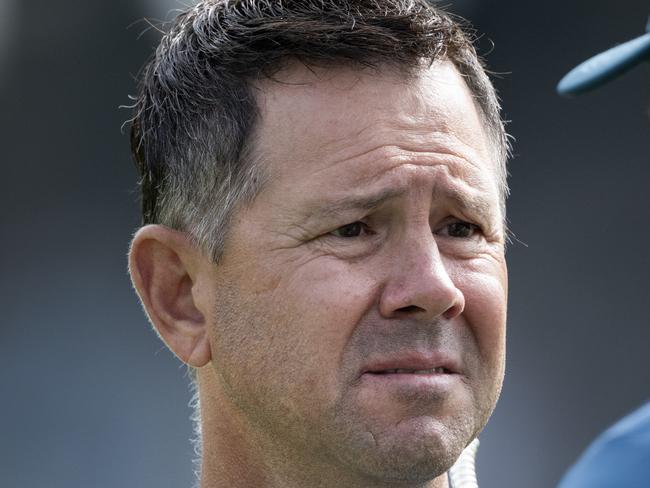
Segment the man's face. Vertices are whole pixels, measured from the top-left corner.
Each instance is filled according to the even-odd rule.
[[[258,86],[261,117],[254,142],[270,180],[250,207],[240,211],[233,222],[223,260],[214,270],[214,322],[211,328],[212,364],[222,396],[263,436],[306,460],[348,470],[360,477],[390,480],[427,480],[444,473],[485,424],[498,398],[503,378],[507,284],[504,243],[495,160],[470,93],[458,72],[450,63],[437,63],[410,80],[386,70],[382,74],[349,69],[311,71],[297,66]]]

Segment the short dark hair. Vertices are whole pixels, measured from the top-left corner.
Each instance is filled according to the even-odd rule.
[[[224,246],[229,222],[236,209],[254,199],[264,181],[264,165],[254,160],[250,137],[258,115],[251,82],[270,77],[293,60],[309,64],[331,63],[378,69],[382,65],[397,66],[405,72],[414,72],[425,62],[449,58],[464,77],[476,100],[494,147],[499,169],[503,207],[507,193],[505,165],[508,153],[508,144],[495,91],[472,44],[472,37],[458,20],[423,0],[205,0],[177,16],[162,39],[154,57],[143,69],[132,120],[131,139],[132,150],[141,178],[143,224],[157,223],[188,232],[214,261],[218,261]]]

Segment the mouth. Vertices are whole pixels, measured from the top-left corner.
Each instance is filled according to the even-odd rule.
[[[462,363],[457,355],[449,352],[437,351],[403,351],[379,355],[370,355],[367,362],[361,370],[358,385],[366,390],[376,402],[382,402],[387,401],[401,403],[407,402],[412,405],[431,402],[438,402],[464,388],[465,379]]]
[[[399,374],[429,375],[455,374],[451,370],[445,367],[433,367],[435,368],[423,369],[399,368],[388,369],[373,371],[366,371],[366,374],[378,375]]]
[[[386,395],[395,395],[399,398],[405,398],[413,394],[417,395],[419,399],[439,399],[458,388],[462,378],[457,369],[447,366],[422,367],[424,365],[408,365],[402,364],[395,368],[394,365],[374,367],[365,370],[360,379],[360,384],[375,391],[378,398],[382,398]]]
[[[461,374],[460,364],[452,355],[439,352],[421,353],[423,352],[407,352],[402,354],[380,357],[371,357],[366,366],[361,369],[362,376],[367,375],[377,376],[396,375],[406,375],[429,376],[452,375]]]

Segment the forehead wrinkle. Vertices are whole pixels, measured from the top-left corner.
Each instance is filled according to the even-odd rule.
[[[318,181],[319,189],[327,180],[327,174],[333,167],[344,164],[350,165],[353,169],[346,173],[351,177],[346,183],[349,188],[370,187],[379,184],[381,180],[390,174],[401,169],[408,170],[407,174],[401,175],[394,175],[399,179],[408,176],[412,170],[443,169],[450,177],[470,186],[485,186],[480,164],[458,155],[455,151],[450,151],[444,146],[439,147],[437,151],[433,151],[419,149],[413,150],[400,146],[385,145],[367,150],[332,164],[326,164],[313,174],[318,175],[325,173],[324,178]],[[407,180],[402,185],[410,185]]]
[[[462,124],[462,120],[477,118],[477,113],[461,114],[453,112],[442,103],[436,101],[436,97],[424,92],[422,87],[410,86],[409,90],[399,93],[407,99],[397,106],[393,100],[374,101],[369,103],[368,110],[357,114],[354,118],[356,130],[349,130],[349,124],[339,123],[329,119],[328,127],[334,130],[330,140],[320,139],[326,133],[321,126],[318,132],[316,153],[336,159],[348,159],[353,157],[358,148],[362,148],[358,155],[369,151],[373,146],[388,145],[401,146],[415,151],[430,150],[435,151],[442,148],[468,160],[490,158],[491,152],[486,146],[487,140],[481,123],[469,132]],[[309,149],[311,155],[314,148]]]
[[[396,120],[386,121],[379,120],[375,123],[342,137],[319,144],[312,158],[323,161],[338,161],[333,164],[343,163],[356,159],[365,160],[364,156],[369,156],[376,150],[378,157],[403,158],[421,159],[421,157],[429,157],[433,160],[438,159],[442,156],[449,156],[458,160],[452,165],[461,169],[464,164],[456,164],[461,161],[469,164],[480,172],[486,164],[491,170],[496,172],[496,165],[492,157],[487,155],[484,147],[476,148],[465,142],[453,131],[441,130],[440,121],[430,121],[424,126],[420,123],[401,122]],[[381,155],[382,150],[388,154]],[[452,162],[451,157],[447,161]]]
[[[432,170],[443,171],[448,179],[454,180],[456,185],[466,186],[467,192],[454,191],[455,198],[460,204],[463,194],[469,195],[478,191],[489,192],[480,164],[457,155],[455,151],[448,151],[445,146],[440,147],[438,152],[433,152],[418,150],[413,151],[394,146],[382,146],[356,154],[352,157],[332,164],[326,164],[315,172],[314,175],[325,173],[323,178],[314,178],[318,186],[312,190],[315,194],[320,187],[331,185],[336,182],[328,182],[327,175],[335,165],[348,164],[353,166],[353,170],[345,173],[351,178],[343,183],[349,189],[353,191],[359,188],[369,188],[389,185],[400,189],[396,192],[389,192],[391,197],[401,195],[412,183],[408,177],[414,172]],[[330,206],[333,211],[351,207],[350,203],[355,203],[355,208],[366,209],[377,206],[376,197],[353,196],[348,199],[340,194],[348,190],[343,189],[339,194],[333,193],[329,196],[330,201],[345,199],[345,204]],[[466,208],[478,210],[481,206],[467,204]],[[388,177],[393,182],[381,182]],[[378,198],[383,201],[389,198]],[[340,172],[334,173],[340,176]]]

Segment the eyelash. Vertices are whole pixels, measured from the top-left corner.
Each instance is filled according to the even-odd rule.
[[[340,239],[351,239],[361,237],[360,232],[364,232],[365,235],[371,235],[373,233],[365,222],[360,221],[356,221],[342,226],[327,234]],[[450,226],[457,225],[466,225],[469,229],[471,235],[465,236],[458,236],[446,235],[451,238],[464,239],[474,238],[476,233],[482,233],[482,230],[480,226],[472,223],[460,220],[457,220],[452,222],[446,223],[443,227],[443,229],[449,230]],[[353,232],[351,233],[355,235],[337,235],[336,233],[341,231],[350,230],[352,229],[360,231],[359,233]],[[353,227],[353,226],[360,226],[359,230]]]
[[[349,228],[353,226],[357,225],[361,226],[361,230],[365,232],[365,234],[372,234],[367,224],[361,221],[356,221],[343,225],[328,234],[338,238],[345,239],[349,239],[357,237],[360,237],[360,235],[348,236],[336,235],[335,233],[342,230],[342,229]]]
[[[445,224],[444,229],[450,230],[449,228],[454,225],[466,225],[469,229],[472,235],[466,236],[453,236],[449,235],[448,237],[462,239],[469,239],[475,237],[475,233],[482,233],[482,230],[480,226],[472,223],[460,220],[459,220]]]

